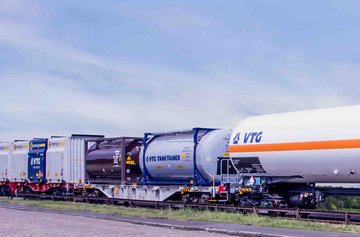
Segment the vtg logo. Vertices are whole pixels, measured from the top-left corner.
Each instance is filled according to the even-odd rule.
[[[39,158],[31,158],[30,162],[31,166],[38,165],[40,165],[41,161],[41,159]]]
[[[262,138],[263,133],[262,131],[260,132],[253,132],[245,133],[243,137],[243,142],[244,144],[255,143],[260,143]],[[235,145],[239,144],[239,142],[241,139],[241,134],[242,133],[238,132],[233,139],[233,144]]]

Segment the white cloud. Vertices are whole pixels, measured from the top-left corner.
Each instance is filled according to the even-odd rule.
[[[33,22],[0,17],[0,44],[13,49],[26,52],[24,57],[45,59],[45,66],[34,62],[33,68],[4,73],[0,73],[0,100],[5,102],[0,104],[0,109],[5,116],[1,118],[0,130],[2,139],[6,139],[79,133],[104,133],[111,136],[132,135],[139,135],[147,131],[163,131],[190,128],[196,126],[233,128],[240,120],[251,115],[351,104],[359,100],[357,96],[347,94],[347,89],[338,89],[341,85],[338,78],[344,76],[348,83],[360,84],[356,81],[360,74],[357,65],[346,64],[342,65],[334,64],[317,71],[296,56],[287,54],[289,61],[299,59],[299,63],[271,62],[275,70],[285,78],[281,80],[269,80],[246,74],[237,69],[237,62],[215,63],[207,67],[200,74],[167,68],[157,65],[142,65],[138,63],[130,63],[102,57],[73,48],[58,41],[50,40],[41,36],[41,29]],[[171,25],[184,24],[193,24],[203,27],[208,27],[211,21],[189,13],[179,18],[175,16],[166,23]],[[24,9],[13,6],[6,11],[25,15]],[[91,90],[93,85],[104,84],[104,91],[98,93]],[[35,17],[39,10],[46,11],[40,5],[31,10],[30,16]],[[110,73],[110,79],[104,76]],[[159,18],[163,22],[167,18]],[[271,47],[270,51],[277,51]]]
[[[36,3],[36,1],[18,0],[0,0],[0,16],[10,17],[15,18],[28,18],[26,19],[32,18],[30,19],[35,18],[39,15],[42,10],[42,9],[41,5]]]

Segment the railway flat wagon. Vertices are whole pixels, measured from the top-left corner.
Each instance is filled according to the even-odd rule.
[[[217,177],[217,157],[227,154],[231,130],[225,130],[205,128],[194,128],[190,130],[161,133],[145,133],[142,142],[135,146],[123,145],[118,144],[117,150],[113,146],[106,149],[106,143],[102,143],[99,147],[97,156],[92,155],[92,151],[89,152],[87,159],[89,170],[93,177],[98,177],[98,181],[93,179],[91,187],[95,190],[94,194],[102,194],[111,198],[158,201],[175,200],[189,200],[193,202],[207,201],[208,199],[213,198],[217,195],[218,187],[215,185],[220,181]],[[137,182],[130,185],[127,181],[128,174],[132,174],[128,166],[122,165],[128,161],[131,162],[133,170],[140,170]],[[122,171],[126,173],[125,179],[120,179],[120,171],[116,173],[119,178],[117,182],[114,178],[116,174],[111,171],[115,169],[117,165],[124,167]],[[94,156],[98,160],[96,168],[91,167]],[[119,163],[119,152],[124,158]],[[140,153],[138,152],[139,144],[142,144]],[[103,159],[102,165],[98,162]],[[101,173],[99,168],[104,169]],[[109,166],[104,165],[109,162]],[[105,153],[107,157],[105,161]],[[126,149],[119,149],[125,147]]]
[[[8,172],[8,184],[5,186],[10,189],[12,193],[25,192],[25,193],[40,192],[44,192],[59,195],[67,194],[73,192],[75,187],[83,187],[85,180],[85,157],[88,147],[86,147],[86,139],[95,137],[95,135],[74,135],[67,137],[35,138],[30,141],[16,141],[9,145],[5,145],[10,149],[4,148],[1,154],[10,156],[8,164],[11,168],[11,172]],[[1,167],[5,166],[4,162]]]

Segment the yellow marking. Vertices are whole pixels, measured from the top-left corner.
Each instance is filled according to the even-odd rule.
[[[181,195],[182,195],[186,193],[190,192],[190,188],[188,187],[184,187],[186,188],[181,189]]]
[[[128,156],[126,160],[125,164],[130,165],[134,165],[135,163],[135,161],[130,158],[132,157]],[[119,160],[121,161],[120,158]]]
[[[134,165],[135,163],[135,161],[131,160],[132,161],[127,160],[126,163],[128,165]]]
[[[113,190],[114,194],[118,194],[119,190],[118,186],[115,186]]]
[[[251,192],[253,191],[252,188],[240,188],[239,193],[241,194]]]

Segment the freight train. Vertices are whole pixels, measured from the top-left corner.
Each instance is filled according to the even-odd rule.
[[[234,130],[205,128],[194,128],[190,130],[161,133],[145,133],[143,137],[121,137],[107,138],[100,135],[74,135],[67,137],[36,138],[29,141],[0,142],[0,192],[4,195],[15,195],[19,193],[51,193],[57,195],[79,195],[93,197],[105,196],[111,198],[162,201],[170,200],[197,203],[220,203],[247,206],[276,207],[289,207],[293,206],[314,208],[328,195],[360,195],[359,189],[330,188],[318,187],[318,183],[360,183],[360,105],[251,117],[241,122]]]

